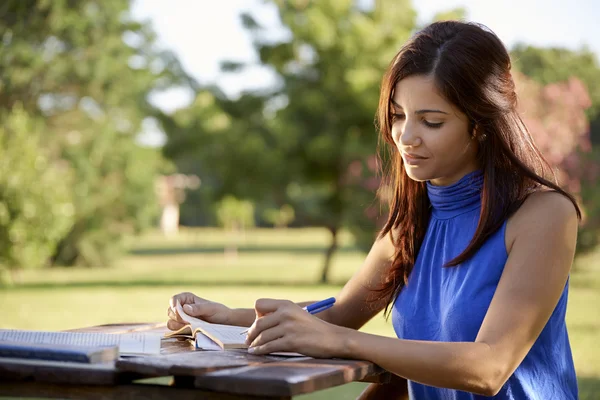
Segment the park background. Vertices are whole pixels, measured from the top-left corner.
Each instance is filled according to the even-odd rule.
[[[331,0],[249,1],[7,0],[0,5],[0,328],[56,330],[116,322],[164,321],[169,297],[184,290],[236,307],[250,307],[258,296],[313,301],[334,295],[361,264],[385,212],[385,190],[377,197],[377,136],[373,123],[380,79],[389,61],[409,35],[433,20],[464,19],[484,23],[498,34],[510,50],[523,118],[563,185],[575,194],[585,211],[572,276],[567,320],[583,399],[600,399],[600,251],[597,246],[600,226],[600,61],[600,6],[591,1],[479,1]],[[365,385],[356,383],[302,398],[353,398]],[[393,337],[391,324],[379,316],[362,329]]]

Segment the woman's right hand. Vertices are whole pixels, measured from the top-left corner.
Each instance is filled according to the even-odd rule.
[[[168,329],[173,330],[177,330],[188,324],[181,319],[177,312],[176,307],[177,301],[181,304],[186,314],[211,323],[222,324],[230,324],[231,309],[223,304],[210,301],[199,297],[189,292],[182,292],[170,298],[170,306],[167,313],[169,318],[167,325]]]

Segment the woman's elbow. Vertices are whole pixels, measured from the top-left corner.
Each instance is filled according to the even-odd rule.
[[[486,376],[481,379],[481,393],[477,393],[479,394],[490,397],[496,396],[501,390],[510,375],[506,373],[506,369],[496,366],[487,370]]]
[[[504,383],[500,384],[496,381],[484,379],[480,379],[477,383],[469,385],[465,390],[474,394],[483,396],[492,397],[498,394],[502,387]]]
[[[466,390],[479,395],[491,397],[497,395],[501,390],[512,373],[510,367],[501,362],[490,354],[487,354],[483,363],[479,357],[478,362],[473,362],[472,366],[478,366],[469,374],[471,378],[467,385],[471,386]]]

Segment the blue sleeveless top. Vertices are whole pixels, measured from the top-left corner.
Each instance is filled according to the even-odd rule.
[[[399,294],[391,311],[393,326],[398,337],[404,339],[453,342],[474,342],[496,289],[508,257],[505,242],[506,220],[499,230],[490,237],[472,258],[455,267],[442,267],[464,250],[474,235],[481,207],[480,195],[483,184],[483,175],[479,170],[467,175],[453,185],[439,187],[427,182],[427,189],[432,208],[431,216],[426,234],[407,284]],[[565,321],[568,292],[568,281],[557,305],[545,327],[525,358],[494,399],[520,400],[549,399],[578,399],[577,381]],[[429,386],[408,381],[410,399],[470,400],[491,398],[466,392]]]

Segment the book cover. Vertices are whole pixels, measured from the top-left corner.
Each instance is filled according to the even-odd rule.
[[[111,346],[74,346],[51,344],[28,343],[0,341],[0,357],[11,358],[34,359],[42,360],[74,362],[83,363],[99,363],[112,361],[119,357],[119,347],[115,345]]]

